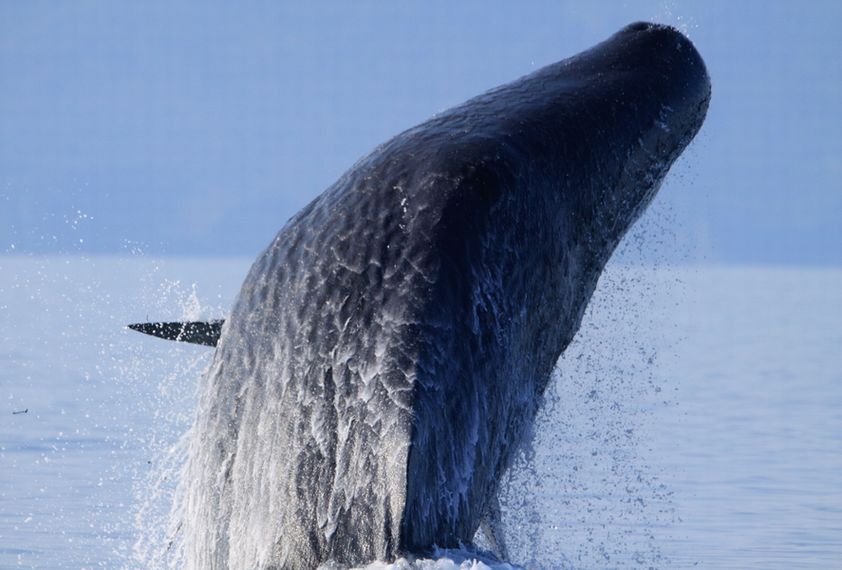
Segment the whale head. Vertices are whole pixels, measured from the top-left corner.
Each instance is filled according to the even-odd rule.
[[[711,97],[711,83],[703,60],[690,40],[671,26],[641,22],[627,26],[595,47],[490,91],[432,120],[428,127],[460,132],[439,145],[439,153],[445,153],[468,174],[465,186],[474,186],[485,200],[497,200],[504,192],[546,192],[546,206],[565,217],[559,221],[560,234],[579,243],[563,243],[567,248],[586,243],[597,258],[593,261],[601,267],[621,238],[654,197],[669,168],[701,128]]]
[[[568,140],[571,122],[581,133],[579,159],[583,168],[600,175],[593,186],[580,189],[581,198],[592,201],[592,227],[583,227],[593,239],[601,238],[616,243],[652,200],[669,168],[698,132],[705,118],[711,97],[711,83],[703,60],[689,39],[671,26],[641,22],[627,26],[599,45],[560,64],[556,70],[562,76],[580,77],[581,89],[562,89],[564,95],[557,123],[561,140]],[[565,153],[560,159],[568,162],[564,168],[570,168],[570,154]]]

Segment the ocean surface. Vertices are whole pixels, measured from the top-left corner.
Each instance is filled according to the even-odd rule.
[[[502,501],[512,563],[527,568],[842,568],[842,269],[747,267],[636,267],[609,265],[577,336],[562,358],[535,427],[534,440],[503,484]],[[145,337],[124,328],[129,322],[223,317],[249,268],[249,259],[0,256],[0,568],[138,568],[177,567],[178,524],[169,518],[170,499],[178,480],[195,408],[196,391],[212,350]],[[442,553],[439,560],[415,564],[427,568],[485,568],[462,553]],[[404,562],[370,568],[409,568]]]

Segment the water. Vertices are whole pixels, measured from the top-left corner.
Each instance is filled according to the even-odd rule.
[[[660,434],[654,454],[681,502],[676,501],[683,523],[671,531],[674,560],[708,567],[825,568],[842,566],[842,326],[842,283],[838,270],[739,269],[704,271],[692,276],[693,294],[675,315],[677,323],[687,340],[664,361],[664,370],[677,386],[677,408],[668,417],[671,434]]]
[[[603,278],[579,335],[563,358],[536,428],[536,441],[506,482],[503,512],[513,560],[527,567],[562,568],[825,568],[842,566],[842,319],[842,270],[733,267],[634,269],[612,266]],[[79,568],[147,568],[172,562],[170,542],[178,541],[178,528],[169,522],[168,507],[184,455],[184,436],[192,423],[197,382],[211,355],[207,349],[146,338],[123,328],[124,323],[162,318],[211,318],[225,315],[251,260],[0,257],[0,550],[0,567]],[[444,558],[425,567],[456,568],[463,562],[456,553],[441,553]]]

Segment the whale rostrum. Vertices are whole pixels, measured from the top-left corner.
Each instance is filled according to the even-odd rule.
[[[374,150],[290,220],[253,265],[223,326],[201,395],[183,486],[183,536],[186,567],[312,569],[326,562],[354,565],[471,544],[482,522],[494,522],[498,484],[533,421],[554,366],[576,332],[601,271],[624,234],[651,201],[671,165],[701,128],[712,92],[705,64],[689,40],[671,27],[640,22],[627,27],[591,49],[485,93],[400,134]],[[192,342],[215,339],[210,322],[197,337],[175,328],[164,334]]]

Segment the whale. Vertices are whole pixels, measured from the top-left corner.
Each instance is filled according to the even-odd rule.
[[[635,22],[588,50],[480,95],[399,134],[372,151],[287,222],[253,264],[225,322],[138,325],[140,332],[217,347],[201,387],[180,494],[179,521],[185,567],[310,569],[325,565],[346,567],[432,553],[437,548],[471,547],[480,528],[486,528],[501,559],[505,557],[504,537],[499,534],[498,486],[529,433],[554,367],[576,333],[603,268],[626,232],[651,202],[671,166],[701,128],[711,98],[711,82],[701,56],[687,37],[667,25]]]

